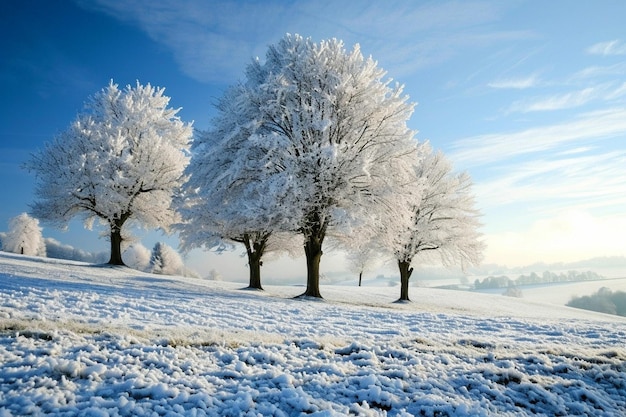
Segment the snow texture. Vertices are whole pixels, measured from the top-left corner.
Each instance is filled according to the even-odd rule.
[[[222,416],[292,415],[435,416],[614,416],[626,414],[626,321],[622,318],[500,296],[420,288],[414,295],[414,303],[395,303],[397,288],[324,286],[325,300],[292,299],[302,288],[286,286],[267,286],[267,292],[241,290],[233,283],[167,277],[138,272],[123,267],[95,266],[74,262],[0,253],[0,416],[34,415],[147,416],[159,415]]]

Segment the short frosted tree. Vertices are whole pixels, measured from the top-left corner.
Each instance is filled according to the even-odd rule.
[[[131,268],[136,269],[142,271],[149,271],[150,266],[151,252],[150,250],[140,243],[136,242],[130,245],[124,250],[123,255],[124,260],[125,264]]]
[[[279,204],[280,214],[290,221],[285,226],[303,235],[307,269],[307,287],[304,296],[320,297],[320,265],[324,240],[328,234],[359,217],[383,206],[391,183],[402,182],[407,166],[405,159],[411,155],[414,147],[413,132],[408,129],[406,123],[413,111],[413,105],[408,102],[401,86],[393,86],[373,59],[363,57],[357,44],[348,52],[341,41],[334,39],[317,43],[297,35],[288,35],[268,49],[265,62],[255,61],[247,68],[245,86],[250,101],[249,118],[245,126],[254,133],[254,140],[267,157],[263,170],[285,173],[291,190]]]
[[[188,179],[179,210],[183,219],[178,228],[183,250],[203,247],[207,249],[215,248],[220,252],[233,247],[233,243],[239,243],[245,246],[248,261],[249,273],[249,288],[262,289],[261,278],[262,257],[268,252],[287,249],[290,239],[282,233],[286,219],[280,205],[290,191],[288,175],[284,171],[268,170],[267,157],[255,143],[254,123],[247,92],[240,84],[229,89],[217,104],[218,114],[215,118],[212,129],[198,133],[192,145],[192,158],[187,170]]]
[[[36,194],[37,199],[32,208],[33,213],[42,220],[63,227],[75,216],[82,216],[88,229],[96,219],[107,227],[111,245],[110,264],[123,265],[121,245],[128,233],[128,224],[134,224],[149,228],[160,228],[165,231],[179,218],[171,203],[173,196],[185,180],[183,173],[188,161],[188,149],[192,134],[192,126],[182,122],[177,115],[179,110],[168,107],[170,98],[164,95],[164,89],[138,83],[134,87],[128,86],[122,90],[111,81],[110,85],[89,99],[84,110],[70,126],[43,149],[35,153],[25,167],[35,173],[37,181]]]
[[[168,275],[185,275],[185,267],[181,257],[172,247],[162,242],[157,242],[153,248],[150,259],[150,272],[157,274]]]
[[[7,252],[20,253],[18,254],[46,257],[46,248],[45,241],[42,235],[42,230],[39,226],[39,221],[25,213],[23,213],[9,220],[9,229],[2,240],[2,249]]]
[[[479,213],[474,207],[474,199],[471,190],[471,179],[467,173],[454,173],[450,163],[441,152],[434,152],[428,143],[424,143],[419,146],[422,157],[415,165],[415,175],[421,186],[420,191],[412,196],[408,204],[403,207],[398,207],[394,219],[390,219],[380,239],[394,255],[398,265],[401,279],[401,290],[400,301],[409,301],[409,282],[413,269],[411,265],[418,260],[439,260],[446,266],[459,264],[463,268],[470,265],[478,265],[482,259],[484,244],[480,239],[479,226]],[[404,215],[400,214],[401,209],[405,211]]]
[[[347,255],[347,259],[351,270],[358,273],[358,287],[362,285],[363,272],[373,269],[379,264],[381,257],[379,251],[372,245],[363,244],[351,250]]]

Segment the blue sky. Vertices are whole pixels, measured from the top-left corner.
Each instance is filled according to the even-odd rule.
[[[488,247],[485,262],[513,266],[539,262],[571,261],[598,256],[626,255],[626,32],[623,21],[626,5],[623,1],[321,1],[141,1],[111,0],[43,1],[31,0],[0,3],[0,42],[3,57],[0,63],[0,85],[4,101],[0,115],[0,173],[4,183],[0,209],[0,230],[6,230],[9,219],[27,210],[33,199],[34,178],[19,166],[34,151],[70,124],[88,97],[107,85],[110,79],[122,85],[142,82],[165,87],[173,106],[182,108],[180,116],[202,130],[209,126],[214,104],[226,87],[241,78],[246,65],[253,57],[263,58],[268,45],[276,42],[286,33],[297,33],[318,40],[337,37],[349,47],[358,42],[364,55],[372,55],[394,80],[405,85],[405,91],[418,106],[409,125],[419,131],[418,140],[427,140],[447,154],[458,170],[467,170],[474,179],[478,207],[483,211],[483,230]],[[107,243],[95,232],[83,231],[81,223],[72,224],[66,233],[44,226],[44,235],[87,250],[107,250]],[[161,235],[143,234],[143,244],[150,248]]]

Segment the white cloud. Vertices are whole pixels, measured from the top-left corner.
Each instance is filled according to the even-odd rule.
[[[547,262],[568,262],[602,256],[626,256],[626,245],[623,238],[626,233],[626,215],[621,215],[601,217],[592,215],[589,211],[573,210],[566,210],[551,217],[537,219],[528,230],[490,234],[485,236],[487,247],[485,258],[485,263],[503,263],[509,266],[520,266],[542,261]]]
[[[605,66],[593,66],[587,67],[577,72],[571,77],[569,81],[575,82],[586,79],[602,77],[613,76],[621,77],[626,71],[626,63],[618,63],[613,65]]]
[[[538,84],[539,81],[537,76],[534,74],[527,77],[515,78],[499,79],[488,84],[489,87],[497,89],[520,89],[518,90],[534,87]]]
[[[528,113],[528,112],[551,111],[572,108],[581,106],[599,96],[598,88],[590,87],[582,90],[562,94],[558,94],[531,101],[520,101],[516,102],[511,105],[510,111]]]
[[[597,43],[587,48],[587,52],[591,54],[605,55],[626,55],[626,43],[625,43],[618,39],[609,41]]]
[[[487,1],[443,2],[421,5],[409,0],[395,2],[392,8],[388,3],[347,1],[287,2],[276,1],[248,2],[191,0],[184,2],[173,0],[152,1],[100,0],[95,3],[84,0],[76,0],[85,8],[106,13],[116,18],[137,25],[155,41],[166,46],[174,55],[182,70],[196,80],[231,82],[243,75],[245,65],[256,56],[263,57],[268,45],[274,43],[287,33],[296,33],[316,39],[336,37],[345,41],[348,48],[358,41],[366,55],[372,54],[394,78],[400,79],[420,68],[441,63],[466,50],[529,37],[527,31],[493,31],[488,23],[496,22],[509,6],[504,3]]]
[[[626,176],[622,174],[626,165],[626,151],[615,151],[593,154],[591,149],[585,150],[579,147],[576,154],[565,152],[561,154],[553,154],[553,160],[548,156],[515,164],[507,164],[495,170],[489,180],[478,182],[475,187],[477,198],[482,206],[491,208],[514,204],[521,205],[526,212],[532,211],[539,214],[553,213],[566,207],[577,207],[586,209],[626,206]]]
[[[612,100],[620,98],[625,95],[626,95],[626,82],[623,82],[622,84],[613,90],[608,93],[606,97],[607,100]]]
[[[511,158],[554,149],[563,145],[578,146],[626,135],[626,108],[614,108],[582,114],[575,118],[558,124],[530,128],[522,131],[507,133],[506,132],[476,136],[458,140],[452,145],[450,155],[451,160],[463,167],[479,166],[496,162],[504,162]]]

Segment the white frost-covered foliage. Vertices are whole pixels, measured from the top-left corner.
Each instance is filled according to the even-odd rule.
[[[413,196],[414,200],[405,208],[409,210],[410,216],[400,216],[400,218],[409,219],[407,223],[391,221],[383,234],[385,245],[392,250],[397,260],[410,263],[418,258],[422,260],[435,258],[441,260],[444,265],[449,266],[458,264],[462,267],[480,264],[484,243],[480,240],[479,225],[479,213],[474,207],[474,198],[471,192],[471,179],[467,173],[454,173],[450,163],[441,152],[434,152],[428,143],[420,144],[422,156],[422,162],[415,165],[415,174],[420,182],[422,191]]]
[[[350,230],[349,225],[384,208],[394,197],[395,185],[408,183],[415,150],[414,132],[407,128],[406,123],[413,111],[413,105],[408,103],[401,86],[390,86],[390,80],[384,80],[385,72],[370,58],[364,58],[357,44],[351,51],[346,51],[342,42],[335,39],[316,43],[298,36],[287,35],[277,44],[270,47],[264,63],[255,60],[247,69],[245,82],[232,90],[236,100],[229,100],[231,118],[224,123],[226,130],[220,135],[237,144],[244,144],[246,155],[241,161],[249,161],[252,154],[256,157],[254,169],[259,179],[258,184],[252,183],[254,191],[273,200],[272,218],[280,219],[276,226],[302,235],[307,258],[308,280],[306,295],[319,296],[319,262],[322,252],[322,245],[327,233]]]
[[[359,285],[361,284],[361,280],[363,273],[377,268],[381,263],[380,253],[375,246],[362,244],[360,245],[356,244],[347,255],[347,258],[351,271],[359,275]]]
[[[123,253],[123,257],[125,264],[134,269],[148,272],[150,268],[151,251],[140,243],[136,242],[130,245]]]
[[[47,257],[52,258],[78,261],[95,264],[101,264],[107,262],[109,254],[105,251],[97,252],[91,252],[76,248],[70,245],[62,243],[53,238],[45,238]]]
[[[43,149],[34,154],[26,167],[35,173],[38,181],[36,192],[37,200],[33,206],[33,213],[41,219],[65,227],[70,219],[78,215],[83,216],[88,229],[97,218],[111,230],[112,252],[119,249],[123,234],[123,228],[129,221],[148,228],[161,228],[165,230],[177,219],[176,211],[171,207],[172,194],[184,183],[183,171],[188,162],[187,150],[192,136],[192,125],[183,123],[177,115],[178,109],[168,108],[170,98],[164,95],[164,89],[141,84],[121,90],[112,81],[109,86],[93,96],[88,102],[85,110],[70,126]]]
[[[42,235],[42,230],[39,226],[39,221],[25,213],[23,213],[9,220],[9,229],[2,239],[2,250],[15,253],[33,256],[46,256],[46,247],[44,239]]]
[[[185,267],[181,257],[172,247],[162,242],[157,242],[152,251],[150,259],[150,272],[165,275],[185,275]]]
[[[286,195],[291,192],[288,173],[267,169],[267,157],[253,139],[254,131],[254,114],[251,110],[248,94],[240,85],[228,90],[217,105],[218,115],[214,120],[214,128],[198,133],[192,145],[192,159],[186,171],[189,177],[180,210],[183,220],[180,226],[181,247],[185,250],[199,247],[225,249],[230,247],[233,241],[243,243],[248,242],[252,245],[262,243],[265,251],[280,248],[280,240],[270,239],[271,234],[288,228],[283,225],[288,219],[280,208]]]
[[[264,65],[257,61],[249,66],[247,74],[254,107],[259,109],[256,140],[264,147],[268,166],[275,170],[287,170],[292,185],[288,203],[281,206],[285,216],[292,219],[294,227],[306,237],[353,218],[356,210],[364,208],[371,210],[375,201],[388,197],[389,185],[405,181],[408,174],[408,165],[415,146],[414,133],[405,125],[413,110],[413,105],[408,103],[401,86],[390,86],[391,80],[384,80],[385,73],[373,59],[363,57],[357,44],[351,51],[346,51],[343,42],[333,39],[316,43],[298,36],[287,35],[276,45],[270,47]]]

